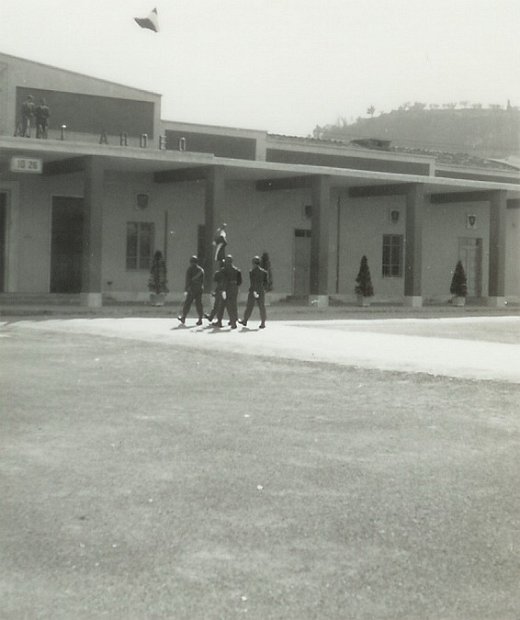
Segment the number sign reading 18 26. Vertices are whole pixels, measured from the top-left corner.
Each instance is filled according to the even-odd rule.
[[[12,157],[10,161],[10,168],[11,172],[16,172],[37,174],[41,174],[43,167],[41,159],[32,158],[16,157]]]

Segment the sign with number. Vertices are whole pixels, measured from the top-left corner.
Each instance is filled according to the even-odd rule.
[[[17,172],[35,174],[41,174],[43,169],[43,164],[41,159],[32,158],[16,157],[12,157],[10,163],[10,168],[11,172]]]

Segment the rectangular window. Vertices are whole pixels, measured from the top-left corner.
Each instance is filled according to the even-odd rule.
[[[383,277],[401,277],[403,270],[403,235],[383,235],[382,268],[382,273]]]
[[[127,270],[150,270],[154,244],[154,224],[145,222],[127,222],[126,266]]]

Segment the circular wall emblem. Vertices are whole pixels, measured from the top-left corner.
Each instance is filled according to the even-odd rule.
[[[144,193],[138,193],[136,196],[136,204],[139,209],[143,210],[147,208],[149,204],[149,195]]]

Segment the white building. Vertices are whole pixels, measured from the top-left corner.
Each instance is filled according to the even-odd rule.
[[[443,162],[442,158],[402,153],[375,139],[349,144],[275,135],[260,131],[189,124],[161,120],[161,96],[14,57],[0,54],[0,293],[79,294],[83,304],[100,305],[104,297],[126,300],[146,299],[150,259],[157,248],[166,254],[171,297],[181,294],[189,256],[198,252],[211,287],[213,234],[220,222],[227,222],[229,249],[239,267],[249,269],[251,256],[268,251],[273,268],[275,296],[318,296],[324,302],[331,297],[352,298],[361,256],[367,256],[375,292],[375,300],[420,305],[424,302],[448,300],[453,266],[462,259],[468,279],[469,296],[497,305],[520,300],[520,172],[506,163],[480,160],[461,166]],[[47,139],[20,136],[21,104],[31,94],[36,104],[44,97],[52,112]]]

